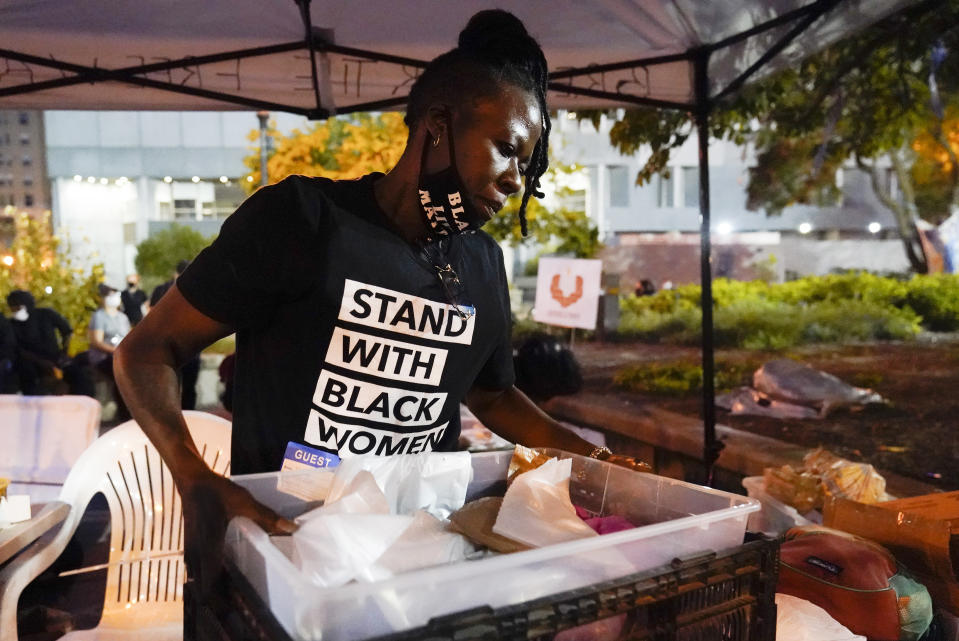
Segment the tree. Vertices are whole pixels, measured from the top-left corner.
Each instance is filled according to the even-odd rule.
[[[395,165],[404,150],[408,133],[402,114],[392,112],[379,114],[358,113],[347,117],[336,117],[314,123],[307,131],[294,130],[287,136],[278,131],[272,122],[268,130],[270,152],[267,163],[269,180],[274,183],[292,174],[319,176],[335,179],[352,179],[374,171],[386,172]],[[250,193],[260,185],[260,155],[257,149],[243,160],[251,172],[247,175],[253,179],[241,182]],[[251,141],[259,140],[259,131],[253,131],[248,135]]]
[[[571,254],[580,258],[590,258],[596,255],[603,246],[598,237],[598,230],[581,209],[573,209],[562,205],[575,194],[575,190],[568,186],[568,178],[583,169],[575,165],[565,165],[552,159],[546,174],[543,178],[544,188],[549,190],[551,186],[560,206],[550,209],[533,197],[529,200],[526,212],[528,227],[528,235],[525,239],[521,233],[518,214],[520,203],[519,194],[509,199],[503,209],[482,228],[498,241],[506,242],[513,246],[532,242],[545,247],[547,251],[563,254]]]
[[[148,290],[170,279],[178,263],[183,260],[193,260],[212,240],[192,228],[174,223],[167,228],[155,233],[137,245],[137,255],[135,259],[135,266],[143,281],[143,288]]]
[[[791,204],[827,204],[838,195],[837,170],[850,160],[868,175],[879,201],[895,215],[906,253],[915,272],[927,271],[916,228],[917,217],[938,223],[959,205],[959,170],[955,111],[959,98],[959,0],[917,4],[827,48],[797,65],[750,85],[731,98],[716,105],[710,117],[710,136],[755,145],[758,159],[748,187],[748,206],[775,215]],[[651,148],[651,156],[636,178],[639,185],[666,169],[671,153],[694,132],[692,114],[641,107],[630,111],[611,128],[610,141],[623,153],[635,153],[644,144]],[[889,180],[884,168],[889,167],[896,180]],[[598,119],[596,111],[581,116]]]
[[[268,130],[271,150],[267,163],[270,180],[276,182],[291,174],[317,175],[333,179],[351,179],[376,171],[387,172],[397,163],[405,147],[408,131],[400,113],[365,114],[361,113],[343,118],[333,118],[314,123],[306,133],[294,129],[288,137],[277,131],[272,124]],[[531,199],[527,211],[530,239],[542,245],[550,245],[552,251],[574,254],[581,257],[593,256],[599,250],[598,231],[591,225],[584,212],[561,207],[549,211],[535,199]],[[506,241],[515,246],[526,241],[521,236],[518,217],[519,198],[511,198],[500,214],[483,227],[498,241]],[[252,181],[242,181],[249,191],[253,191],[260,183],[260,157],[257,149],[243,160],[251,170]],[[555,183],[560,177],[578,171],[579,167],[559,165],[553,162],[547,178]],[[572,193],[572,189],[560,186],[557,191],[560,201]],[[252,131],[249,136],[251,142],[259,139],[259,131]]]
[[[4,218],[13,221],[14,231],[12,243],[4,249],[0,249],[0,305],[7,316],[10,311],[6,304],[6,296],[15,289],[30,291],[39,306],[50,307],[65,317],[74,330],[71,340],[70,353],[74,354],[86,347],[86,330],[91,314],[99,306],[98,286],[103,280],[105,272],[102,263],[95,263],[87,267],[76,265],[71,257],[71,248],[68,240],[52,233],[50,211],[37,219],[25,213],[8,206],[4,211]]]

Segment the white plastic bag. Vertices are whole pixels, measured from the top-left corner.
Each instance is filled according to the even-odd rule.
[[[292,537],[294,545],[294,561],[314,584],[326,587],[343,585],[361,574],[392,545],[412,522],[413,517],[390,514],[388,504],[370,472],[360,472],[345,490],[340,500],[328,503],[297,518],[299,527]]]
[[[420,508],[438,518],[445,519],[464,504],[468,485],[472,477],[471,456],[469,452],[431,453],[385,457],[377,456],[358,456],[344,459],[338,467],[326,501],[333,502],[340,498],[356,474],[363,470],[371,473],[385,496],[393,514],[411,514]]]
[[[313,583],[325,587],[340,586],[353,580],[376,581],[389,578],[396,573],[464,559],[474,549],[462,536],[445,531],[444,524],[432,514],[447,513],[462,506],[472,471],[468,452],[454,455],[436,454],[390,457],[357,457],[345,460],[338,468],[325,505],[297,517],[299,528],[293,535],[294,561]]]
[[[533,547],[539,547],[598,535],[577,516],[569,495],[569,482],[571,471],[572,459],[552,459],[535,469],[518,475],[508,489],[493,527],[493,532]]]
[[[837,621],[824,609],[806,600],[786,594],[776,593],[775,598],[777,609],[777,619],[776,640],[781,641],[867,641],[865,637],[853,633]]]
[[[366,571],[359,574],[357,579],[371,582],[388,578],[401,573],[421,568],[448,563],[465,559],[475,549],[465,537],[447,530],[443,521],[437,519],[425,511],[420,510],[415,513],[410,524],[379,558]]]
[[[881,396],[871,390],[852,386],[832,375],[815,369],[805,364],[788,359],[779,359],[765,363],[753,375],[753,386],[756,390],[774,400],[815,408],[821,417],[825,417],[833,410],[840,407],[859,406],[885,402]]]

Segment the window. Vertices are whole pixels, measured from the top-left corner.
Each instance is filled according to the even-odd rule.
[[[24,176],[22,180],[23,187],[24,186],[32,186],[33,184],[33,177],[31,176]]]
[[[684,206],[697,208],[700,206],[699,181],[699,174],[698,167],[682,167],[683,177]]]
[[[22,165],[25,167],[30,167],[32,164],[32,159],[30,155],[29,155],[24,154],[22,158]]]
[[[196,219],[196,201],[192,199],[174,199],[174,217],[178,219]]]
[[[22,125],[28,125],[30,120],[29,117],[29,113],[25,112],[19,112],[19,123]]]
[[[608,168],[609,190],[609,206],[614,207],[629,207],[629,171],[627,166],[611,166]]]
[[[21,145],[29,145],[30,143],[30,135],[26,133],[21,133],[20,138]]]
[[[674,207],[673,186],[673,177],[670,172],[670,175],[658,174],[657,179],[657,202],[659,207],[670,208]]]
[[[25,194],[24,197],[24,206],[27,207],[32,207],[34,204],[34,198],[32,194]]]

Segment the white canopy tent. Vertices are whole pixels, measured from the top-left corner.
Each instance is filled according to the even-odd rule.
[[[455,45],[456,35],[475,11],[496,6],[513,11],[543,46],[551,69],[549,105],[554,108],[606,108],[645,105],[686,110],[696,114],[700,140],[700,187],[703,302],[704,459],[708,475],[721,447],[715,438],[707,123],[713,104],[759,74],[781,68],[897,10],[919,4],[934,5],[937,0],[593,0],[532,0],[494,3],[487,0],[203,0],[0,0],[0,109],[151,109],[196,110],[250,109],[287,111],[318,119],[336,113],[403,108],[407,90],[426,62]]]
[[[205,0],[201,3],[182,0],[72,0],[5,0],[0,3],[0,108],[77,109],[277,109],[321,119],[331,114],[402,106],[409,85],[427,61],[455,45],[456,35],[475,11],[498,5],[487,0],[362,0]],[[520,17],[545,49],[552,73],[552,108],[607,107],[646,104],[691,109],[703,99],[696,94],[697,65],[703,65],[711,99],[730,92],[756,70],[790,63],[914,0],[560,0],[531,0],[497,3]]]

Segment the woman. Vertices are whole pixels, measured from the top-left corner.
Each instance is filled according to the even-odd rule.
[[[119,291],[102,283],[99,289],[102,304],[94,313],[89,324],[87,333],[90,348],[87,353],[88,364],[99,372],[110,384],[112,393],[116,406],[115,421],[120,422],[128,420],[130,415],[123,398],[118,390],[114,372],[114,354],[123,339],[129,334],[131,327],[128,317],[120,310],[121,298]]]
[[[256,192],[226,221],[217,240],[194,261],[156,308],[136,327],[117,353],[117,375],[132,412],[169,465],[183,497],[188,539],[201,536],[209,545],[220,545],[226,521],[234,515],[248,516],[270,532],[290,532],[294,527],[228,481],[214,476],[198,457],[176,402],[175,368],[209,343],[237,331],[232,468],[233,474],[278,470],[288,442],[307,444],[332,463],[341,456],[455,449],[459,430],[459,404],[462,399],[484,424],[505,438],[532,446],[552,446],[586,455],[609,456],[545,415],[513,386],[509,305],[502,255],[494,240],[478,229],[502,207],[507,197],[523,190],[523,210],[546,167],[550,123],[545,101],[547,69],[543,53],[517,18],[503,11],[485,11],[474,16],[460,36],[458,47],[432,61],[411,89],[406,118],[410,131],[407,147],[393,171],[340,182],[296,176]],[[189,559],[193,571],[208,576],[194,561],[220,563],[208,546],[203,559]]]

